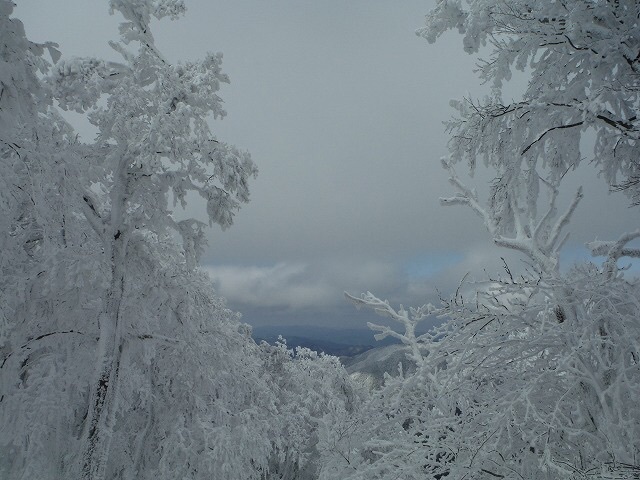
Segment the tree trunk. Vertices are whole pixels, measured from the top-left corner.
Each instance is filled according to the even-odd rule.
[[[124,253],[125,247],[123,238],[114,239],[111,260],[112,278],[104,300],[103,309],[99,318],[99,338],[96,365],[96,372],[90,392],[88,409],[83,434],[84,441],[81,476],[82,480],[104,480],[116,414],[120,367],[122,355],[122,324],[120,313],[124,292]]]

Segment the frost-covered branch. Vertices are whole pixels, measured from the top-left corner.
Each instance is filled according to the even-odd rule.
[[[420,339],[416,337],[415,331],[418,323],[425,319],[435,311],[435,307],[429,303],[417,308],[410,308],[408,312],[401,304],[397,311],[390,306],[388,301],[384,301],[367,292],[359,298],[344,292],[346,299],[352,302],[359,309],[363,307],[369,308],[379,315],[389,318],[398,323],[404,327],[404,333],[399,333],[390,327],[376,324],[368,322],[367,324],[370,329],[381,333],[375,334],[376,340],[381,340],[389,336],[397,339],[411,348],[411,355],[413,360],[419,365],[422,361],[423,357],[418,344]]]
[[[459,178],[454,169],[452,162],[446,158],[441,158],[442,167],[450,173],[449,182],[458,190],[458,194],[453,197],[440,198],[439,200],[442,206],[463,205],[467,205],[483,219],[486,227],[493,236],[495,230],[495,226],[486,209],[481,206],[478,200],[477,193],[466,186]]]
[[[573,167],[590,160],[598,165],[610,186],[625,189],[635,204],[640,196],[639,183],[632,181],[640,175],[637,159],[640,149],[639,81],[640,63],[640,37],[637,26],[637,2],[615,1],[594,4],[587,1],[532,3],[524,1],[470,0],[455,2],[441,0],[426,18],[426,26],[416,33],[432,43],[450,28],[462,33],[465,51],[476,54],[483,45],[490,45],[489,58],[479,60],[480,80],[492,83],[494,93],[482,102],[458,102],[454,104],[461,118],[449,124],[454,134],[453,148],[456,162],[466,160],[473,166],[479,158],[492,165],[504,165],[508,160],[504,154],[534,159],[546,165],[550,170],[563,171],[569,164]],[[503,105],[502,85],[511,79],[514,71],[527,71],[530,80],[517,101]],[[596,137],[593,152],[586,153],[579,139],[588,131],[594,132]],[[601,71],[612,72],[608,75],[593,75]]]
[[[350,458],[361,456],[361,467],[347,479],[376,478],[630,478],[638,471],[640,419],[634,400],[640,393],[639,282],[625,280],[614,263],[622,256],[640,257],[640,249],[627,246],[640,237],[638,230],[615,241],[590,243],[593,253],[607,256],[604,271],[589,263],[577,266],[566,276],[559,268],[559,253],[568,235],[568,226],[584,194],[580,187],[565,209],[558,208],[561,182],[567,173],[592,160],[612,188],[626,189],[636,204],[640,203],[640,114],[640,37],[638,1],[438,0],[418,33],[432,43],[448,30],[460,32],[466,53],[489,52],[489,58],[479,62],[479,80],[492,84],[491,94],[480,101],[465,99],[452,102],[457,117],[446,124],[451,135],[448,158],[443,163],[456,194],[440,200],[443,205],[466,205],[482,218],[494,244],[521,252],[532,260],[533,273],[517,277],[507,268],[508,279],[492,279],[468,302],[457,293],[438,312],[446,321],[435,330],[441,333],[415,374],[389,382],[372,403],[382,411],[375,426],[363,432],[368,441]],[[472,175],[481,162],[494,177],[486,202],[460,180],[453,168],[457,163],[468,164]],[[503,86],[516,71],[524,73],[528,81],[515,102],[505,104]],[[403,324],[403,313],[367,293],[359,302]],[[594,135],[593,152],[584,151]],[[388,326],[376,330],[388,335]]]
[[[550,252],[559,252],[560,249],[565,240],[558,242],[560,236],[563,230],[569,223],[579,203],[583,197],[582,187],[579,187],[571,203],[563,215],[559,217],[551,229],[546,243],[544,249]]]
[[[556,218],[557,211],[556,204],[559,180],[554,183],[539,178],[536,174],[526,173],[532,178],[532,182],[541,182],[550,189],[548,209],[537,220],[535,205],[538,193],[537,188],[525,187],[517,183],[507,185],[505,189],[508,192],[503,200],[504,206],[495,203],[485,207],[480,204],[477,194],[461,181],[450,160],[442,159],[442,165],[450,173],[449,181],[458,191],[457,196],[439,199],[442,205],[467,205],[484,220],[484,224],[496,245],[522,252],[535,262],[538,267],[549,273],[557,272],[559,251],[567,237],[560,238],[583,196],[581,187],[579,188],[573,200],[563,215]],[[504,224],[507,220],[500,212],[500,207],[508,210],[514,235],[510,237],[502,233],[506,228],[499,228],[500,222]],[[519,197],[526,194],[527,208],[521,207]]]
[[[605,271],[610,276],[614,275],[617,271],[617,262],[621,257],[640,258],[640,248],[624,248],[628,243],[640,237],[640,230],[623,234],[617,241],[595,241],[587,243],[587,247],[591,250],[592,255],[597,256],[603,256],[607,257],[603,265]]]

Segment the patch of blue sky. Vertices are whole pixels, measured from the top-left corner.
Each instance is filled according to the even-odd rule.
[[[560,260],[561,264],[561,272],[566,273],[572,266],[582,262],[591,262],[599,266],[605,259],[603,256],[594,257],[588,249],[584,246],[579,246],[566,246],[561,252]],[[640,262],[636,259],[624,257],[617,261],[619,267],[625,269],[627,275],[636,276],[640,277]],[[630,245],[629,246],[637,247],[637,245]]]
[[[584,246],[576,245],[571,246],[566,246],[561,250],[560,261],[561,270],[565,272],[571,268],[574,264],[588,261],[586,262],[600,263],[603,257],[593,257],[588,249]]]
[[[443,271],[454,266],[465,259],[463,253],[452,251],[435,251],[421,254],[408,259],[405,264],[404,271],[409,278],[430,278]]]

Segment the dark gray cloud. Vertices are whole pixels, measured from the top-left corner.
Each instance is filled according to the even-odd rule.
[[[213,228],[203,263],[231,307],[241,311],[251,323],[302,323],[306,321],[345,325],[360,322],[367,314],[357,313],[341,296],[345,289],[354,294],[369,290],[395,303],[418,304],[437,301],[439,291],[448,295],[467,272],[478,278],[500,269],[500,256],[507,254],[492,246],[479,218],[465,208],[441,208],[437,198],[452,193],[438,160],[446,151],[447,136],[442,123],[450,117],[449,100],[470,94],[476,97],[486,91],[472,73],[476,60],[462,52],[461,38],[452,33],[433,46],[414,35],[433,1],[331,0],[304,2],[297,0],[190,0],[186,19],[156,24],[155,33],[160,48],[170,60],[201,58],[207,50],[224,52],[224,68],[232,80],[222,91],[229,115],[211,126],[218,137],[250,151],[261,172],[252,187],[252,201],[237,214],[235,225],[225,233]],[[117,35],[118,18],[108,16],[107,6],[81,0],[52,1],[22,0],[16,13],[24,20],[28,34],[37,40],[59,41],[64,54],[114,56],[105,43]],[[566,257],[573,259],[585,255],[581,245],[596,236],[605,240],[637,225],[637,212],[628,208],[625,198],[609,195],[603,182],[588,168],[572,174],[570,191],[583,182],[586,196],[576,215]],[[470,182],[485,185],[491,174],[480,171]],[[92,130],[80,127],[87,136]]]

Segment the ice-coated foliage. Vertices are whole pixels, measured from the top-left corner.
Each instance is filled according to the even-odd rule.
[[[94,377],[89,391],[87,419],[83,424],[82,442],[84,450],[80,471],[82,478],[106,478],[121,399],[120,390],[126,362],[124,345],[130,331],[157,332],[148,319],[128,312],[126,302],[138,285],[132,281],[132,271],[143,244],[152,244],[178,234],[182,239],[182,252],[188,269],[194,269],[202,245],[204,224],[196,218],[176,220],[169,204],[185,206],[190,191],[204,199],[207,207],[207,220],[224,228],[231,225],[234,212],[242,202],[248,201],[248,179],[257,172],[249,156],[215,139],[211,133],[206,119],[209,114],[218,119],[224,115],[217,92],[221,83],[229,80],[221,71],[221,56],[209,54],[203,61],[172,65],[165,60],[154,45],[150,23],[151,17],[176,16],[184,9],[181,2],[155,2],[149,1],[110,2],[112,13],[121,13],[125,20],[120,27],[121,41],[110,44],[122,57],[123,63],[109,63],[93,58],[68,60],[57,65],[48,82],[60,107],[83,113],[98,130],[98,137],[92,146],[79,151],[87,165],[75,188],[78,206],[103,251],[108,285],[103,293],[101,309],[96,319],[99,327]]]
[[[479,160],[497,169],[498,181],[493,188],[499,189],[509,182],[509,177],[527,170],[533,172],[545,168],[543,178],[552,182],[584,160],[594,160],[611,186],[625,188],[634,202],[638,202],[640,139],[640,6],[636,0],[563,0],[535,2],[523,0],[505,2],[493,0],[439,0],[418,34],[433,42],[448,29],[457,29],[463,36],[464,49],[469,53],[488,52],[488,58],[479,63],[479,77],[493,87],[492,95],[480,101],[469,99],[453,103],[460,117],[448,124],[452,133],[451,158],[453,162],[466,161],[474,168]],[[502,98],[502,87],[515,70],[524,72],[530,81],[521,98],[509,101]],[[580,139],[589,131],[595,132],[595,147],[592,153],[580,149]],[[507,196],[509,192],[497,191],[495,197]]]
[[[261,345],[265,359],[265,365],[272,382],[272,389],[278,395],[278,414],[283,420],[269,464],[268,478],[284,480],[309,480],[318,478],[329,463],[325,460],[335,452],[335,433],[345,426],[359,409],[363,399],[364,392],[353,383],[337,357],[318,353],[302,347],[290,350],[283,340],[272,346],[265,343]]]
[[[639,468],[636,460],[640,454],[640,417],[634,403],[640,392],[640,323],[637,319],[640,303],[638,284],[586,263],[558,280],[531,274],[515,278],[507,268],[505,276],[488,281],[475,298],[451,297],[436,313],[448,319],[442,326],[414,340],[414,350],[424,352],[415,374],[389,379],[366,408],[369,421],[362,419],[352,437],[368,439],[343,455],[350,458],[351,474],[343,478],[400,478],[554,478],[634,478]],[[577,319],[570,322],[561,306],[553,303],[558,291],[572,291],[571,306]],[[359,302],[379,310],[379,300],[367,294]]]
[[[248,154],[213,138],[206,117],[223,117],[218,88],[229,79],[221,71],[221,55],[209,55],[202,61],[171,66],[155,48],[149,25],[151,18],[176,17],[185,10],[182,1],[111,1],[111,11],[122,13],[121,42],[112,45],[124,58],[118,65],[97,59],[60,59],[54,44],[37,45],[27,40],[20,21],[12,17],[12,2],[0,0],[0,127],[0,247],[0,479],[224,479],[299,480],[318,477],[323,440],[334,423],[349,416],[361,398],[337,359],[302,350],[292,353],[284,346],[255,345],[250,331],[213,291],[210,279],[196,267],[206,221],[228,228],[239,205],[248,200],[248,180],[257,172]],[[56,112],[54,104],[86,115],[100,133],[94,142],[80,143],[70,126]],[[192,192],[206,201],[206,218],[177,220],[172,209],[193,199]],[[56,66],[52,68],[42,55],[47,48]]]
[[[266,471],[280,423],[275,396],[261,370],[260,351],[248,336],[248,331],[210,290],[209,279],[186,269],[171,242],[139,238],[133,280],[137,286],[130,289],[123,307],[125,318],[135,318],[138,322],[129,321],[123,337],[118,409],[105,471],[106,478],[235,478],[236,472],[246,478],[261,478],[261,471]],[[87,392],[92,379],[96,353],[97,326],[85,320],[100,314],[100,299],[91,289],[60,282],[59,287],[40,295],[31,295],[18,320],[27,324],[32,331],[48,332],[32,338],[24,337],[24,328],[15,329],[8,342],[11,347],[3,358],[1,375],[4,397],[0,407],[3,425],[1,477],[6,478],[78,478],[77,461],[84,448],[80,439],[87,408]],[[159,252],[167,265],[158,264]]]
[[[38,45],[26,39],[22,22],[10,16],[13,10],[13,2],[3,0],[0,4],[0,159],[0,211],[0,247],[3,253],[0,257],[0,304],[4,307],[0,311],[0,318],[3,322],[0,328],[0,345],[4,338],[6,317],[19,303],[24,291],[24,280],[18,275],[35,266],[37,253],[45,241],[57,234],[46,227],[57,222],[45,222],[52,211],[49,207],[50,202],[55,202],[55,184],[41,185],[41,180],[54,173],[59,165],[59,158],[45,164],[31,144],[39,138],[45,140],[53,136],[63,141],[65,132],[59,130],[62,126],[53,119],[44,119],[50,99],[40,86],[38,75],[47,71],[48,63],[42,56],[45,46],[57,59],[57,52],[54,44]],[[24,142],[25,137],[29,139],[29,143]]]
[[[248,182],[257,171],[248,154],[213,137],[207,119],[225,116],[218,90],[227,80],[219,54],[180,64],[169,63],[155,47],[151,25],[164,17],[177,18],[186,10],[181,0],[110,0],[111,12],[123,16],[119,41],[111,44],[123,59],[117,63],[94,58],[60,60],[55,44],[29,42],[9,0],[0,2],[0,471],[2,479],[254,479],[258,480],[479,478],[539,479],[636,478],[640,473],[640,336],[638,280],[627,278],[617,262],[623,257],[640,257],[637,230],[613,240],[588,244],[595,255],[606,257],[602,265],[587,263],[561,274],[560,257],[569,222],[583,195],[580,189],[560,213],[559,198],[565,173],[582,163],[585,133],[595,132],[594,158],[611,187],[625,188],[635,203],[639,201],[638,143],[640,8],[635,1],[439,1],[420,34],[432,42],[452,27],[464,35],[464,49],[474,54],[489,45],[491,57],[481,65],[480,78],[492,84],[494,93],[485,100],[456,102],[459,118],[451,122],[451,155],[443,162],[456,193],[441,203],[468,206],[481,217],[494,243],[526,255],[530,270],[515,276],[505,263],[505,274],[476,285],[473,299],[457,293],[437,307],[395,308],[371,294],[349,299],[386,317],[402,329],[370,323],[378,338],[392,336],[406,344],[416,372],[399,372],[365,400],[365,393],[353,385],[338,359],[302,349],[289,350],[285,343],[256,345],[238,315],[228,310],[197,265],[207,223],[229,228],[236,210],[249,198]],[[456,175],[456,164],[467,161],[473,171],[479,160],[496,172],[486,203]],[[99,132],[95,141],[81,144],[55,108],[73,110],[87,117]],[[520,99],[504,103],[500,90],[514,68],[531,77]],[[178,219],[173,211],[200,196],[207,208],[202,218]],[[416,324],[435,314],[445,322],[428,334],[416,335]]]
[[[462,296],[461,289],[438,308],[396,309],[369,293],[351,300],[401,324],[405,333],[383,325],[369,325],[383,335],[392,335],[411,347],[410,358],[416,362],[416,373],[390,377],[355,418],[342,443],[341,455],[332,458],[336,478],[357,479],[541,479],[628,479],[640,476],[640,417],[634,403],[640,394],[640,294],[638,278],[626,278],[617,261],[623,257],[640,257],[640,251],[629,243],[640,237],[638,230],[623,234],[616,240],[589,243],[593,254],[606,257],[602,265],[586,262],[563,274],[559,267],[562,248],[572,215],[584,194],[580,188],[561,212],[557,202],[566,173],[583,163],[586,133],[595,132],[594,159],[612,188],[624,188],[634,203],[639,203],[640,7],[636,1],[559,0],[546,2],[481,0],[457,1],[440,0],[419,33],[432,43],[448,29],[458,29],[467,53],[490,52],[479,68],[480,79],[493,85],[492,95],[481,101],[452,102],[460,117],[450,122],[450,155],[443,161],[456,195],[440,200],[443,205],[466,205],[481,217],[494,244],[522,253],[529,270],[516,276],[505,262],[503,275],[472,286],[476,295]],[[466,161],[472,172],[481,161],[495,176],[486,202],[460,179],[454,167]],[[521,98],[508,104],[501,99],[503,83],[510,80],[513,68],[530,77]],[[440,316],[444,323],[427,334],[415,337],[415,325],[428,314]]]
[[[313,478],[319,468],[316,426],[331,415],[346,416],[357,399],[338,360],[301,351],[295,356],[280,348],[275,362],[270,347],[255,345],[249,330],[212,290],[210,279],[196,268],[205,223],[198,219],[177,220],[171,209],[198,195],[206,201],[206,221],[228,228],[239,205],[248,200],[248,180],[257,172],[248,154],[214,139],[205,118],[224,116],[217,90],[228,78],[221,72],[221,55],[208,55],[203,61],[171,65],[156,51],[149,27],[150,18],[175,17],[185,10],[182,1],[111,1],[111,10],[122,13],[121,42],[112,45],[124,58],[118,65],[97,59],[60,59],[54,44],[37,45],[26,39],[21,22],[12,17],[13,3],[0,0],[0,245],[0,479],[108,478],[113,479],[280,479]],[[71,127],[56,113],[54,105],[86,114],[100,134],[94,142],[79,144]],[[46,49],[56,64],[52,69],[43,56]],[[315,396],[306,398],[306,389],[313,389]]]

